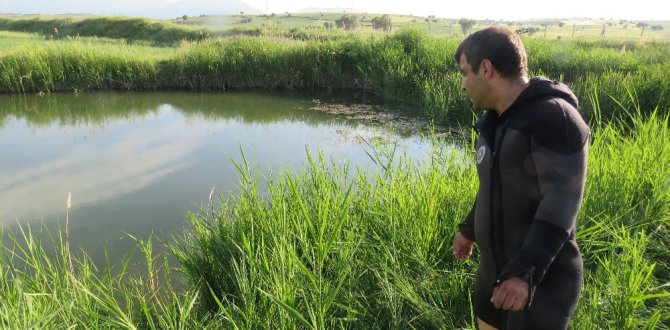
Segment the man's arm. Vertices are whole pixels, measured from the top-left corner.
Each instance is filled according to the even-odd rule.
[[[453,254],[456,259],[464,260],[469,258],[472,253],[475,240],[474,229],[474,209],[475,207],[473,203],[473,206],[463,222],[459,223],[458,227],[459,231],[455,235],[453,241]]]
[[[475,197],[475,201],[473,205],[465,219],[465,220],[458,224],[459,231],[463,234],[464,237],[471,241],[476,241],[474,227],[474,220],[475,206],[477,197]]]
[[[534,133],[531,139],[532,156],[538,176],[541,198],[528,234],[519,251],[503,268],[497,281],[499,289],[502,283],[511,278],[523,278],[528,284],[531,300],[533,288],[542,281],[545,273],[564,244],[570,238],[582,200],[586,174],[589,131],[583,121],[567,120],[579,115],[575,109],[551,109],[558,118],[544,118],[546,125]],[[505,302],[496,301],[503,306]]]

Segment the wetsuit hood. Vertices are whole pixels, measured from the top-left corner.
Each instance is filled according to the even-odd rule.
[[[510,108],[515,107],[515,106],[537,98],[560,98],[571,104],[574,108],[578,109],[578,100],[574,93],[570,90],[568,86],[560,82],[550,80],[543,77],[535,77],[530,80],[527,88],[522,91]]]
[[[544,77],[535,77],[530,79],[527,87],[522,91],[514,102],[510,106],[500,117],[502,119],[510,116],[516,109],[525,104],[534,100],[552,98],[559,98],[564,100],[576,109],[579,109],[578,104],[578,99],[568,86],[560,82],[551,80]],[[485,131],[487,127],[491,127],[500,118],[494,110],[487,110],[474,126],[475,130],[479,132]]]

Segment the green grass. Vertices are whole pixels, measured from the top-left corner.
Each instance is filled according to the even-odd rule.
[[[292,328],[296,322],[307,328],[451,328],[472,327],[468,292],[472,289],[473,263],[456,263],[448,253],[456,224],[469,208],[476,186],[473,169],[456,156],[437,146],[434,155],[420,166],[386,149],[376,149],[373,156],[382,170],[374,179],[331,166],[318,157],[312,160],[303,175],[286,175],[271,179],[267,195],[258,189],[244,162],[240,163],[241,193],[223,203],[219,214],[204,211],[191,217],[195,231],[176,253],[193,281],[202,281],[200,291],[209,309],[225,312],[229,327],[255,328],[269,325]],[[577,329],[667,329],[670,313],[668,286],[670,251],[667,239],[670,229],[670,130],[667,117],[636,115],[624,122],[595,125],[584,206],[578,220],[578,239],[584,254],[586,273],[584,294],[572,325]]]
[[[460,76],[451,57],[460,39],[430,36],[418,30],[404,30],[389,34],[382,33],[362,34],[339,31],[267,30],[246,31],[257,36],[236,35],[197,42],[183,42],[177,48],[160,48],[96,38],[67,38],[63,40],[37,40],[35,35],[10,33],[9,37],[17,36],[22,38],[0,38],[0,48],[3,44],[10,49],[0,52],[0,92],[46,92],[100,90],[173,90],[218,91],[255,88],[290,89],[363,90],[392,103],[401,102],[442,122],[458,121],[465,124],[471,121],[469,100],[460,89]],[[661,42],[642,43],[631,41],[554,41],[526,37],[531,72],[569,83],[580,98],[581,110],[589,117],[617,117],[622,108],[629,111],[638,105],[629,102],[632,93],[642,109],[660,108],[661,113],[670,107],[670,83],[666,77],[670,69],[669,54],[670,44]],[[606,109],[603,113],[595,114],[595,108]],[[613,100],[624,100],[622,107]]]
[[[14,52],[28,51],[37,48],[50,48],[57,52],[61,49],[69,47],[75,47],[82,49],[99,48],[102,52],[113,53],[122,53],[141,54],[146,57],[156,60],[166,59],[175,54],[175,48],[159,47],[146,45],[130,44],[123,39],[106,38],[96,37],[81,37],[77,38],[67,37],[57,40],[47,38],[35,33],[0,31],[0,57],[7,55]]]
[[[95,17],[93,18],[42,18],[24,19],[0,18],[0,30],[38,33],[48,39],[78,38],[83,36],[122,39],[132,43],[141,43],[153,45],[174,45],[184,40],[201,40],[207,37],[207,31],[197,28],[174,25],[168,22],[139,18],[113,17]]]
[[[72,42],[47,45],[43,47],[19,47],[4,54],[0,60],[0,67],[4,68],[0,75],[0,82],[3,86],[2,91],[19,92],[78,90],[96,89],[101,90],[132,90],[151,89],[155,88],[156,58],[147,57],[142,48],[113,45],[89,45]]]
[[[42,230],[35,232],[29,227],[20,226],[17,233],[2,230],[3,247],[0,253],[0,295],[4,303],[0,306],[0,327],[7,329],[69,329],[77,327],[101,329],[127,329],[150,328],[191,329],[207,326],[207,315],[196,315],[193,306],[197,298],[194,292],[177,292],[171,287],[169,275],[172,270],[166,260],[160,265],[151,250],[151,239],[137,243],[141,253],[146,257],[147,277],[131,276],[126,272],[130,256],[114,267],[108,263],[102,268],[93,264],[85,253],[70,250],[66,235],[50,233]]]

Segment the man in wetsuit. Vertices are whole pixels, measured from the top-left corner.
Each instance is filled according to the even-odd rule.
[[[461,43],[454,56],[462,75],[462,87],[471,99],[474,108],[484,111],[475,127],[478,133],[476,148],[476,163],[479,180],[479,188],[473,208],[459,227],[453,241],[454,257],[464,260],[471,255],[474,243],[479,245],[480,258],[473,301],[480,329],[565,329],[575,309],[583,283],[583,264],[575,239],[575,220],[582,201],[590,131],[579,113],[577,99],[567,85],[542,78],[528,79],[526,54],[523,44],[515,33],[504,27],[491,27],[472,34]]]

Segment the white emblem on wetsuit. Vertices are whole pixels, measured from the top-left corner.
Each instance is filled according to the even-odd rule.
[[[477,164],[481,164],[485,156],[486,152],[486,148],[485,146],[481,146],[477,151],[477,157],[476,162]]]

